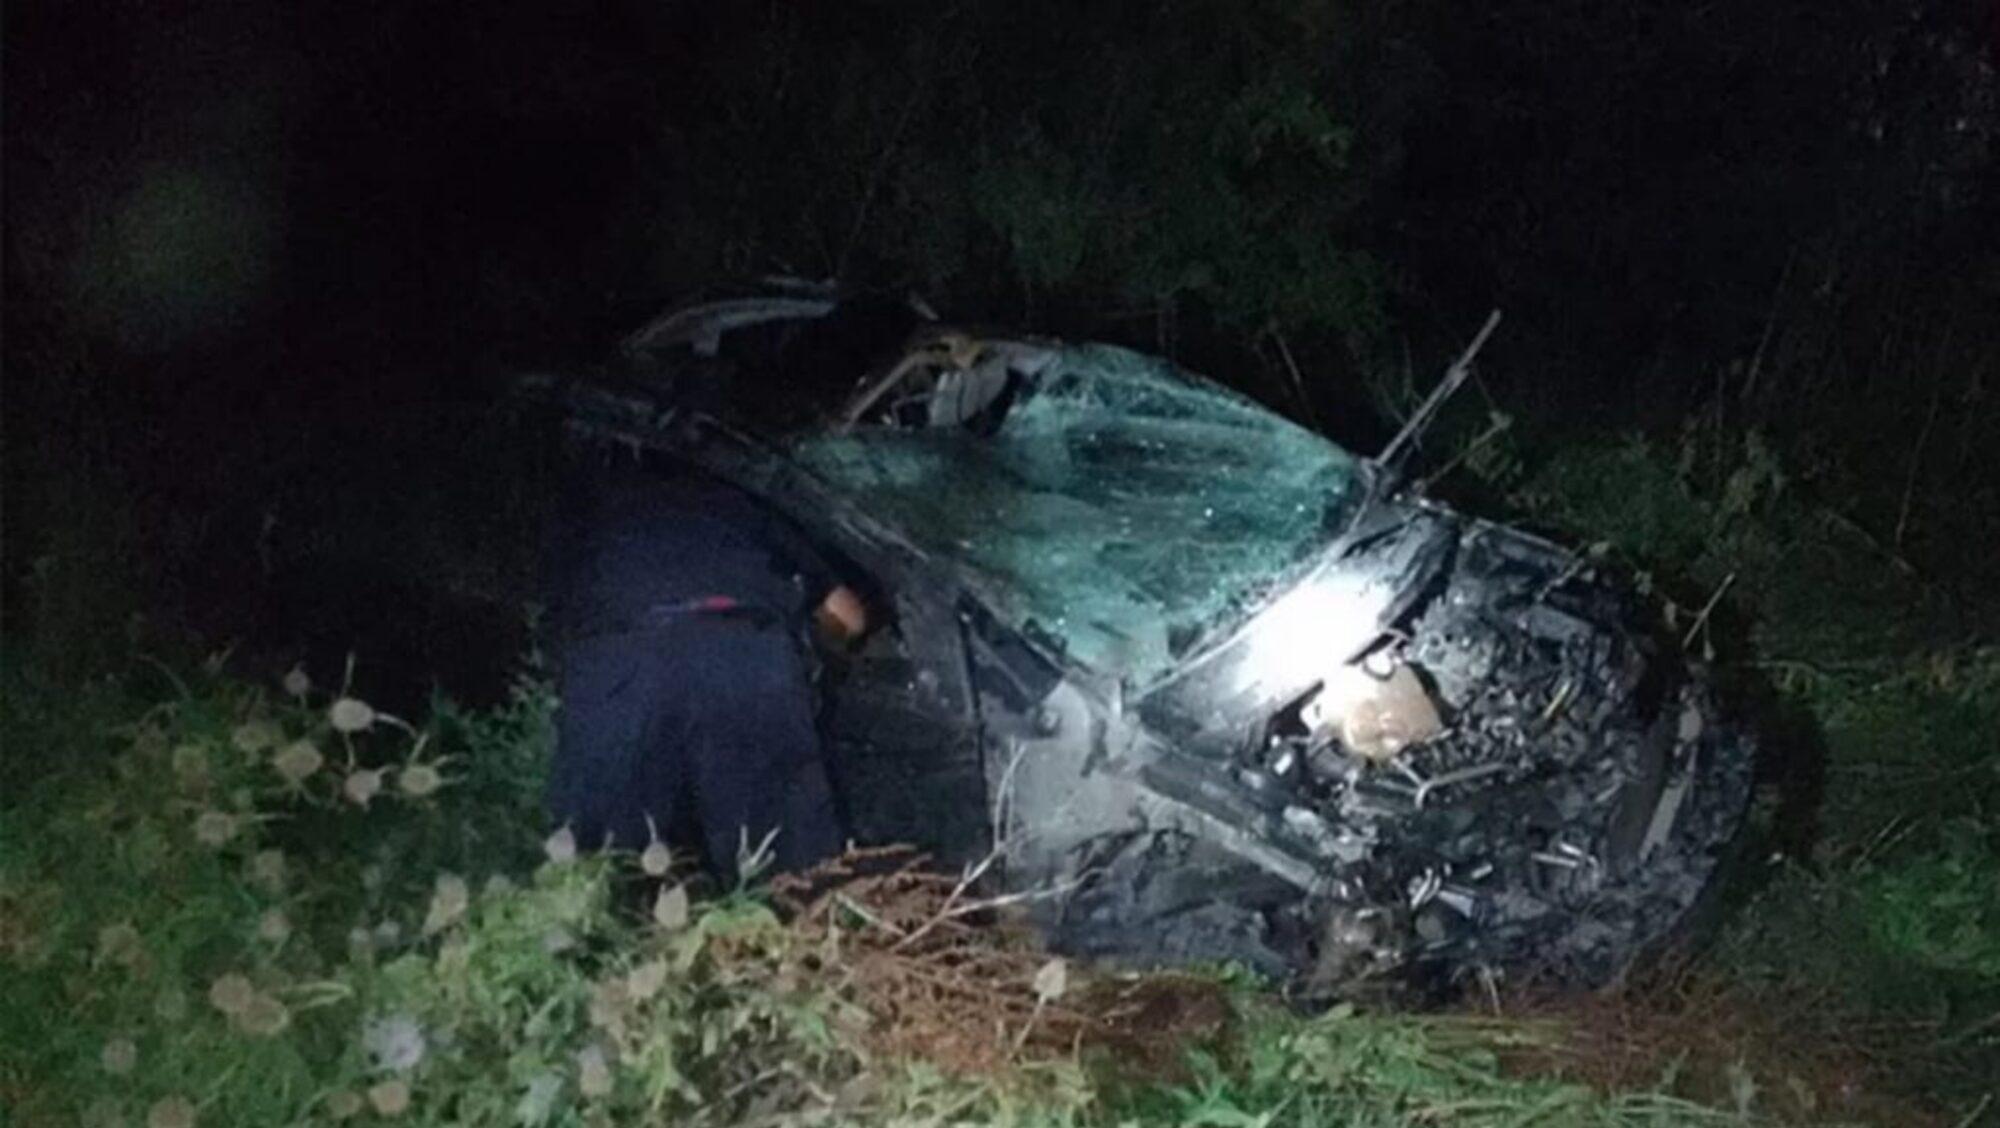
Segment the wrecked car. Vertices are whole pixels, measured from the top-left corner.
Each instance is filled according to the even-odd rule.
[[[869,312],[809,290],[710,303],[672,312],[629,337],[617,363],[589,377],[530,381],[582,436],[695,463],[769,500],[869,577],[894,622],[827,677],[830,735],[858,839],[917,845],[1015,899],[1059,951],[1138,964],[1237,961],[1316,992],[1340,993],[1368,981],[1446,985],[1497,975],[1601,983],[1668,939],[1700,902],[1743,818],[1750,787],[1751,740],[1719,715],[1710,689],[1633,593],[1586,555],[1413,495],[1384,460],[1360,457],[1217,384],[1127,348],[974,331],[925,320],[866,333]],[[860,344],[887,334],[902,344],[884,357]]]

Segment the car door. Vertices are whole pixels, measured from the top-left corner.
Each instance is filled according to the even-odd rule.
[[[865,845],[911,844],[954,866],[982,858],[990,843],[980,715],[969,689],[964,636],[948,594],[933,583],[910,577],[887,577],[894,586],[876,598],[887,605],[889,622],[857,652],[831,662],[828,672],[826,727],[854,840]]]

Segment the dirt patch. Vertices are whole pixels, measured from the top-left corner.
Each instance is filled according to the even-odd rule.
[[[1676,972],[1616,989],[1593,993],[1523,993],[1499,999],[1499,1013],[1507,1019],[1541,1024],[1544,1037],[1502,1055],[1509,1072],[1579,1081],[1605,1094],[1658,1088],[1681,1097],[1720,1108],[1742,1108],[1789,1122],[1816,1123],[1837,1120],[1916,1126],[1948,1123],[1943,1110],[1893,1093],[1898,1061],[1937,1033],[1929,1026],[1844,1021],[1823,998],[1736,986],[1702,973]]]

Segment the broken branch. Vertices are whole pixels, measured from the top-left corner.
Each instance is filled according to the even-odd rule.
[[[1442,381],[1421,404],[1376,460],[1386,467],[1392,467],[1408,445],[1418,437],[1444,403],[1469,377],[1473,360],[1501,321],[1501,311],[1494,309],[1472,341],[1448,369]]]

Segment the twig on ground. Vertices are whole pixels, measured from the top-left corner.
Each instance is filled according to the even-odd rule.
[[[1416,493],[1427,493],[1434,484],[1449,474],[1501,434],[1512,428],[1511,417],[1495,412],[1490,418],[1487,426],[1442,467],[1419,482]]]

